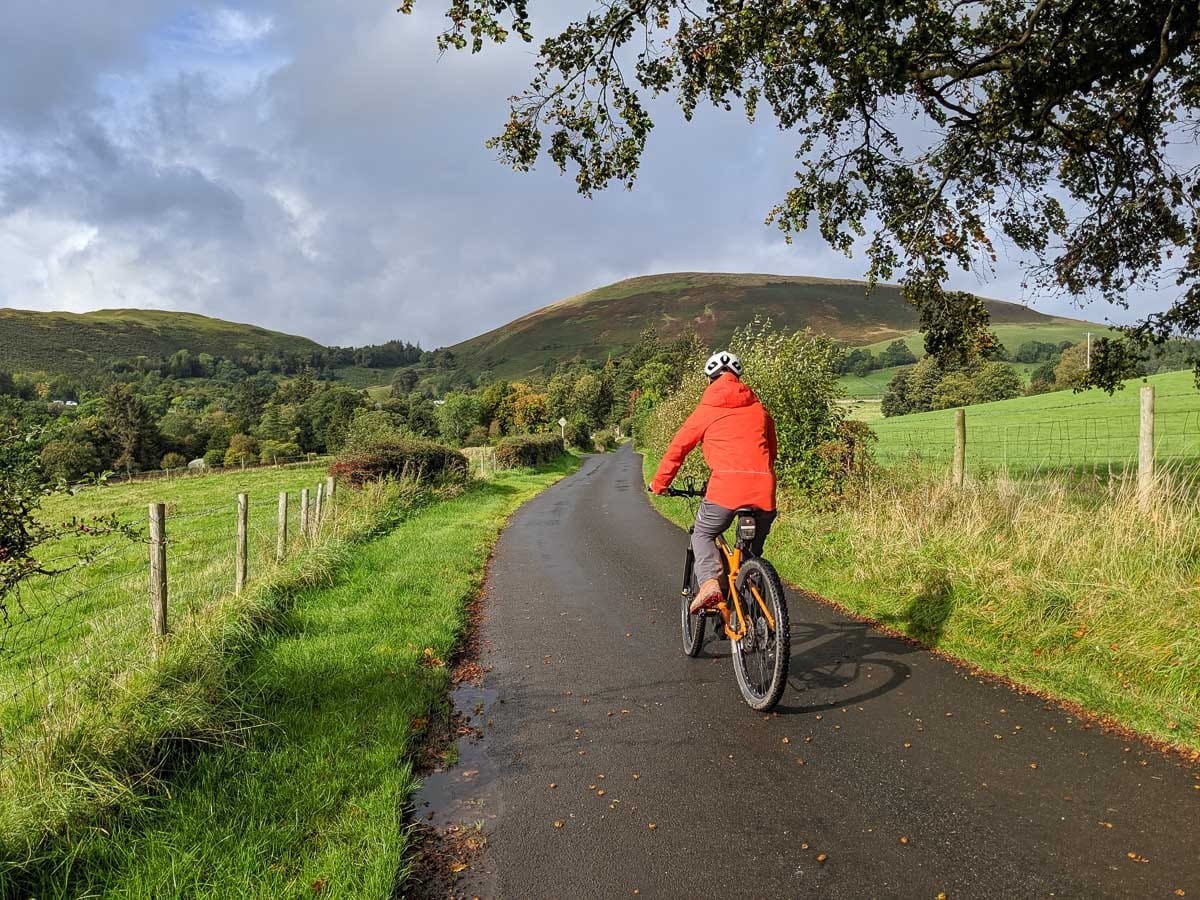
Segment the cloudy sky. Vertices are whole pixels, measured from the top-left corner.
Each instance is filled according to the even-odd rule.
[[[750,126],[738,115],[707,111],[689,126],[669,104],[662,106],[637,188],[583,200],[551,164],[525,176],[508,171],[483,144],[504,122],[505,98],[525,86],[532,64],[531,47],[518,43],[478,55],[437,53],[434,38],[441,26],[442,0],[419,0],[415,16],[397,15],[395,0],[261,2],[227,6],[151,0],[53,3],[17,0],[6,4],[0,36],[0,307],[81,310],[125,306],[188,310],[307,335],[325,343],[362,344],[397,337],[436,347],[472,336],[546,303],[623,277],[682,269],[861,277],[865,263],[826,251],[814,234],[787,246],[762,220],[790,184],[792,142],[766,122]],[[1006,260],[992,279],[964,276],[958,285],[990,296],[1022,298],[1019,268]],[[1071,314],[1069,306],[1025,295],[1041,310]],[[1122,319],[1118,311],[1094,308],[1087,317]]]

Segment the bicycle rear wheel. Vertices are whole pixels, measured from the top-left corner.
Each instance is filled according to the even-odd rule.
[[[745,702],[755,710],[764,711],[773,708],[778,702],[786,685],[791,645],[787,605],[781,582],[772,565],[764,559],[754,558],[742,564],[736,582],[736,589],[747,619],[745,637],[731,643],[735,674]]]
[[[683,648],[686,655],[690,657],[697,657],[703,645],[706,626],[706,620],[704,616],[690,613],[690,605],[698,590],[698,584],[692,566],[691,551],[685,570],[685,589],[681,594],[681,617]]]

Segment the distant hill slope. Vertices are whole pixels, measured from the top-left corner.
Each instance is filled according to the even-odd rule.
[[[235,323],[191,313],[155,310],[113,309],[86,313],[38,312],[0,308],[0,370],[75,374],[99,368],[114,360],[130,360],[139,356],[166,357],[185,347],[194,354],[205,353],[220,357],[235,358],[249,354],[278,353],[306,353],[321,350],[321,345],[306,338],[280,333],[252,325]]]
[[[864,282],[774,275],[698,273],[676,273],[627,279],[547,306],[494,330],[451,347],[461,365],[472,371],[492,370],[495,374],[512,378],[538,369],[550,357],[561,360],[584,358],[601,359],[630,347],[644,328],[654,325],[661,336],[672,337],[691,327],[711,346],[726,342],[735,329],[763,315],[780,327],[808,328],[852,345],[866,345],[912,335],[918,328],[917,312],[901,299],[897,286],[879,285],[868,297]],[[1020,331],[1031,335],[1044,326],[1057,326],[1056,335],[1066,330],[1076,333],[1104,328],[1081,321],[1045,315],[1020,304],[987,300],[994,325],[1022,326]]]

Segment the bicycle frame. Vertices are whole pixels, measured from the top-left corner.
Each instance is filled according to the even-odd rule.
[[[723,535],[719,535],[715,541],[728,566],[729,593],[716,606],[722,617],[725,636],[732,641],[739,641],[745,636],[748,625],[748,620],[742,605],[742,599],[736,588],[736,582],[746,550],[739,543],[731,548]],[[750,583],[749,590],[765,616],[770,630],[775,631],[775,621],[766,602],[754,585]],[[683,591],[686,595],[688,590],[694,565],[694,554],[689,544],[686,558]],[[738,629],[731,627],[731,611],[728,600],[732,596],[733,610],[737,612]],[[689,526],[689,535],[695,529]]]

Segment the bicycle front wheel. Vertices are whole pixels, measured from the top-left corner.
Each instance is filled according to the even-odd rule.
[[[791,645],[787,605],[781,581],[770,562],[754,557],[741,565],[735,587],[747,620],[745,634],[741,640],[732,642],[732,653],[736,678],[745,702],[754,709],[760,711],[770,710],[777,704],[786,685]]]

